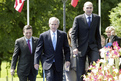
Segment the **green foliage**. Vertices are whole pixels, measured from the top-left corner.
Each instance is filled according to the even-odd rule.
[[[14,8],[14,6],[15,0],[0,0],[0,64],[1,66],[1,61],[4,60],[10,62],[11,60],[14,48],[14,44],[16,39],[22,37],[23,35],[22,28],[23,30],[24,25],[28,24],[27,23],[27,1],[25,0],[23,9],[21,13],[17,12]],[[54,16],[58,17],[60,21],[60,25],[59,29],[62,30],[63,30],[63,4],[62,0],[29,0],[30,18],[30,25],[32,25],[33,29],[33,36],[39,37],[39,33],[40,34],[43,32],[48,30],[49,29],[48,25],[48,21],[50,17]],[[71,0],[67,0],[66,5],[66,31],[67,31],[71,28],[73,23],[74,17],[80,14],[83,14],[83,5],[85,2],[85,0],[79,0],[78,4],[75,8],[71,6]],[[106,27],[110,25],[109,19],[108,15],[111,14],[107,11],[109,11],[114,7],[115,7],[120,0],[102,0],[101,9],[101,29],[102,35]],[[93,3],[94,7],[94,13],[98,14],[98,0],[88,0],[91,1]]]
[[[120,33],[121,29],[121,3],[119,3],[116,7],[111,10],[110,13],[109,18],[110,16],[111,25],[115,27],[117,35],[121,37],[121,31]]]
[[[22,36],[22,30],[24,25],[27,24],[27,5],[27,1],[25,1],[23,9],[21,13],[17,12],[13,7],[14,7],[14,1],[16,0],[1,0],[0,7],[0,26],[0,35],[1,33],[0,40],[0,44],[1,42],[0,49],[1,49],[0,52],[2,56],[4,53],[4,56],[0,59],[9,61],[12,59],[8,57],[11,57],[14,49],[14,43],[16,39]],[[48,21],[50,17],[55,16],[59,18],[60,20],[60,25],[59,29],[62,30],[63,30],[63,4],[62,0],[49,0],[51,1],[45,0],[30,0],[30,25],[34,26],[33,27],[33,35],[39,37],[39,34],[43,32],[48,30],[49,29],[48,25]],[[72,7],[70,3],[72,2],[69,0],[66,3],[66,30],[67,32],[69,28],[73,26],[72,25],[74,17],[78,15],[83,13],[83,3],[86,1],[79,1],[77,7],[75,8]],[[79,5],[80,4],[82,5]],[[97,9],[96,10],[97,12]]]
[[[109,26],[110,26],[110,20],[109,22],[110,17],[107,15],[110,15],[110,12],[109,12],[112,8],[116,7],[116,6],[121,0],[100,0],[102,1],[101,4],[101,33],[104,34],[105,30],[106,27]]]

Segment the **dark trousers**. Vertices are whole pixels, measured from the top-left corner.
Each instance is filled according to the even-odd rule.
[[[92,50],[89,48],[88,48],[86,53],[85,56],[79,57],[77,59],[77,81],[83,81],[83,76],[85,73],[85,68],[86,56],[88,56],[89,64],[92,64],[94,60],[95,61],[96,61],[100,58],[98,49],[96,50]]]
[[[59,72],[57,71],[55,67],[55,63],[54,62],[49,70],[45,70],[46,80],[47,81],[62,81],[63,75],[63,70]]]
[[[36,81],[36,75],[33,75],[32,71],[31,70],[28,76],[23,75],[25,74],[18,75],[19,79],[19,81]]]

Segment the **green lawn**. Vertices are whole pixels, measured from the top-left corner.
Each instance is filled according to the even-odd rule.
[[[7,71],[6,68],[6,66],[10,64],[7,64],[7,62],[2,62],[1,68],[2,68],[0,81],[7,81],[7,76],[8,78],[8,81],[12,81],[12,78],[10,77],[12,77],[10,73],[10,69],[9,67]],[[43,78],[38,78],[41,76],[37,75],[37,77],[36,81],[43,81]],[[15,77],[13,77],[13,81],[19,81],[17,76]],[[17,73],[14,74],[17,75]],[[7,75],[8,72],[8,76]]]
[[[0,81],[7,81],[6,78],[0,78]],[[36,81],[43,81],[43,78],[37,78]],[[17,78],[13,78],[13,81],[19,81],[19,79]],[[12,81],[12,79],[10,78],[8,78],[8,81]]]

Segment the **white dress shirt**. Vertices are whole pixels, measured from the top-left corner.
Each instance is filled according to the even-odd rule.
[[[89,17],[91,17],[90,20],[92,23],[92,14],[89,16],[85,14],[87,22],[89,22],[88,16]]]
[[[52,42],[53,40],[53,35],[54,37],[53,33],[55,33],[56,43],[57,45],[57,30],[54,32],[50,30],[51,38]],[[55,59],[53,59],[53,62],[55,62]]]
[[[52,41],[53,39],[53,35],[54,37],[53,33],[55,33],[56,42],[57,44],[57,30],[54,32],[50,30],[51,38]]]

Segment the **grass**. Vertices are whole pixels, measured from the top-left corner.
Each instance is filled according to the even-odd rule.
[[[10,73],[10,69],[11,68],[7,67],[9,64],[6,62],[2,62],[1,69],[1,76],[0,81],[8,81],[12,81],[12,77]],[[17,78],[17,73],[15,73],[16,77],[13,77],[13,81],[19,81],[18,76]],[[38,74],[37,77],[36,81],[43,81],[43,78],[40,78],[40,76]],[[6,67],[8,68],[6,71]],[[7,79],[8,77],[8,80]]]
[[[0,78],[0,81],[12,81],[12,78],[8,78],[8,80],[5,78]],[[43,81],[43,78],[37,78],[36,81]],[[17,78],[13,78],[13,81],[19,81],[19,79]]]

